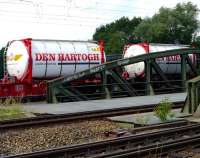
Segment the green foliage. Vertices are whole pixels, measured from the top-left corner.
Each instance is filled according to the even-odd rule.
[[[0,121],[3,120],[15,119],[29,117],[34,117],[34,114],[33,114],[29,112],[24,111],[22,106],[21,105],[21,98],[17,98],[9,97],[5,99],[0,99]]]
[[[142,42],[165,43],[170,43],[191,44],[192,41],[194,41],[197,43],[196,36],[199,25],[199,21],[197,19],[198,14],[198,10],[197,5],[192,4],[190,1],[186,3],[179,3],[173,8],[167,8],[161,7],[158,13],[151,18],[142,19],[135,17],[131,20],[127,17],[123,17],[109,24],[104,25],[97,28],[93,36],[93,40],[99,41],[100,40],[105,40],[105,50],[106,54],[122,54],[124,45],[128,43],[136,43],[142,41]]]
[[[12,119],[21,118],[25,116],[25,115],[21,107],[19,106],[8,106],[4,107],[0,107],[0,120],[5,120]]]
[[[134,18],[130,20],[126,17],[123,17],[118,20],[109,24],[103,25],[96,29],[96,31],[93,36],[93,40],[99,41],[100,40],[104,40],[105,42],[105,50],[106,54],[118,54],[122,53],[123,49],[123,46],[128,42],[132,42],[135,40],[133,36],[132,37],[132,33],[136,26],[141,22],[141,18],[138,18],[134,17]]]
[[[196,36],[193,41],[193,45],[197,48],[200,48],[200,36]]]
[[[190,44],[192,40],[193,36],[196,32],[198,28],[198,19],[197,21],[198,10],[197,6],[192,4],[193,3],[190,2],[186,3],[181,3],[183,4],[178,3],[175,8],[172,9],[168,8],[163,8],[165,7],[160,8],[159,13],[154,15],[152,18],[144,19],[136,28],[133,32],[134,35],[143,41],[153,42],[166,43],[173,43]]]
[[[171,113],[172,106],[173,104],[169,102],[169,100],[167,99],[162,100],[156,107],[155,106],[154,112],[157,117],[160,118],[161,121],[166,121],[169,115],[170,117],[172,116]]]
[[[137,36],[138,39],[139,37],[141,41],[147,41],[162,43],[163,39],[164,41],[166,37],[165,35],[166,29],[164,24],[159,22],[155,23],[152,19],[146,19],[142,21],[140,25],[136,28],[134,32],[135,36]]]

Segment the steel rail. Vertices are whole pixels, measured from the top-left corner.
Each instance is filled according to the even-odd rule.
[[[45,158],[43,157],[53,158],[60,157],[58,158],[70,157],[74,157],[79,156],[77,157],[95,156],[99,158],[102,157],[107,157],[109,154],[113,156],[119,156],[124,154],[128,155],[128,153],[135,154],[142,153],[142,152],[146,153],[150,151],[155,151],[159,146],[163,149],[164,146],[166,148],[172,145],[180,145],[177,143],[184,142],[185,144],[189,143],[193,143],[196,141],[200,142],[200,124],[194,124],[192,125],[188,125],[165,130],[148,133],[139,134],[123,137],[98,142],[62,147],[54,149],[50,149],[36,152],[32,153],[23,154],[4,157],[7,158]],[[169,140],[172,139],[172,141]]]
[[[72,121],[87,119],[99,118],[113,116],[121,115],[126,114],[131,114],[145,112],[151,112],[155,108],[155,104],[150,104],[152,105],[135,106],[131,107],[118,108],[112,109],[108,109],[92,111],[80,112],[76,113],[62,114],[53,115],[41,116],[29,118],[20,119],[5,121],[1,121],[0,124],[0,130],[7,130],[7,129],[24,127],[37,126],[46,124],[57,123]],[[175,102],[172,108],[179,108],[183,106],[183,102]]]
[[[200,134],[187,138],[182,138],[177,140],[173,140],[168,142],[162,142],[153,144],[140,149],[124,150],[126,151],[112,153],[103,155],[104,156],[94,156],[90,158],[103,158],[107,157],[112,158],[125,158],[123,157],[130,158],[140,158],[144,156],[151,156],[155,155],[160,156],[166,155],[170,152],[178,150],[183,150],[187,149],[188,145],[191,149],[191,147],[199,144],[200,142]]]
[[[194,122],[189,122],[186,120],[174,120],[176,121],[169,122],[161,123],[150,125],[140,127],[134,128],[130,130],[129,129],[130,133],[137,133],[141,132],[146,131],[157,129],[161,129],[170,128],[182,126],[192,124],[194,124]]]

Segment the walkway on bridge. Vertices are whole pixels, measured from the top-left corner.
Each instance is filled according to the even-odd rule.
[[[164,99],[168,98],[170,102],[180,102],[185,101],[186,97],[186,93],[174,93],[172,94],[167,94],[148,96],[128,97],[122,98],[108,99],[96,100],[84,101],[74,102],[70,102],[54,104],[47,104],[43,103],[39,104],[31,104],[25,105],[22,107],[26,110],[25,111],[37,113],[54,114],[66,114],[84,112],[91,111],[115,109],[121,108],[145,106],[156,104],[157,104]]]

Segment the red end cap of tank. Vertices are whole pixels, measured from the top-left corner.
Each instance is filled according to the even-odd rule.
[[[146,53],[149,53],[149,43],[142,43],[138,44],[140,45],[144,48]]]
[[[99,40],[98,44],[99,44],[101,55],[101,63],[105,63],[105,59],[104,48],[105,42],[103,40]]]
[[[32,81],[32,59],[31,55],[32,57],[31,52],[32,49],[31,44],[32,38],[28,38],[21,40],[25,45],[29,54],[29,63],[26,75],[22,77],[24,78],[21,79],[22,82],[26,82],[31,83]]]

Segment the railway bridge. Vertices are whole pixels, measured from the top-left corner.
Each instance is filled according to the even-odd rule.
[[[159,52],[150,53],[124,59],[121,59],[109,62],[106,63],[81,72],[79,72],[67,77],[61,77],[47,82],[47,103],[55,103],[60,101],[64,102],[69,100],[72,101],[78,101],[95,99],[100,98],[109,98],[129,96],[149,95],[170,93],[185,92],[188,86],[189,91],[187,99],[186,108],[183,109],[192,112],[197,108],[199,102],[198,89],[199,83],[200,77],[196,77],[200,74],[200,50],[195,48],[186,48],[184,49],[178,49]],[[180,60],[178,61],[180,65],[180,74],[176,74],[178,77],[174,79],[174,75],[170,76],[164,73],[162,69],[156,60],[160,58],[168,57],[170,56],[179,56]],[[122,71],[125,66],[132,64],[138,63],[140,62],[144,62],[145,68],[143,79],[137,79],[128,80],[122,77]],[[86,84],[83,86],[78,86],[74,83],[79,80],[87,78],[93,76],[96,78],[100,77],[100,84]],[[188,56],[192,54],[196,55],[195,56],[196,60],[194,61]],[[83,93],[82,89],[85,89],[84,93]],[[190,80],[195,77],[197,78]],[[187,83],[188,79],[190,81]],[[88,91],[86,90],[91,89]]]

